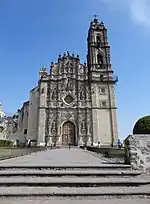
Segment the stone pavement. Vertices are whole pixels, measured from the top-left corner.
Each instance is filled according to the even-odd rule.
[[[7,164],[9,165],[13,164],[18,165],[60,165],[67,165],[65,164],[74,165],[96,165],[100,164],[105,161],[102,160],[89,153],[88,154],[86,150],[75,148],[70,149],[64,148],[60,149],[48,150],[41,152],[33,153],[30,155],[28,155],[16,158],[0,161],[0,166],[3,165]]]

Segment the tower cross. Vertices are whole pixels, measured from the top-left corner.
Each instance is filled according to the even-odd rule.
[[[98,16],[99,15],[94,14],[96,15],[93,15],[96,20]]]

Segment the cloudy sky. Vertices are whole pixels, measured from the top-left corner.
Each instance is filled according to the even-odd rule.
[[[61,1],[57,0],[0,0],[0,23],[1,27],[0,38],[0,74],[1,78],[0,85],[0,101],[2,101],[5,112],[12,113],[21,107],[22,103],[28,100],[29,94],[29,90],[36,86],[38,79],[38,73],[41,66],[45,65],[49,70],[49,65],[52,60],[56,61],[58,54],[68,50],[71,52],[79,53],[82,63],[86,60],[87,47],[86,43],[88,28],[94,14],[98,15],[99,19],[103,21],[108,29],[108,33],[109,43],[111,47],[111,60],[113,69],[115,73],[119,77],[119,81],[116,87],[116,94],[119,132],[119,136],[123,138],[132,132],[132,128],[136,120],[140,117],[150,114],[150,98],[149,94],[150,80],[150,0],[78,0],[74,1],[66,0]]]
[[[106,4],[107,6],[112,8],[113,9],[119,10],[125,13],[126,13],[132,22],[133,23],[146,28],[150,28],[150,20],[149,22],[150,16],[150,1],[148,0],[99,0],[102,2]]]

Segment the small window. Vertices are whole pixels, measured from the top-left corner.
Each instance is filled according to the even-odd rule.
[[[102,87],[104,88],[100,88],[100,94],[106,94],[106,88]]]
[[[69,68],[67,66],[66,68],[66,73],[70,72],[69,71]]]
[[[96,40],[97,38],[97,43],[99,44],[101,40],[99,35],[98,37],[97,35]]]
[[[44,93],[44,86],[41,90],[41,93]]]
[[[24,134],[27,134],[27,129],[24,129]]]
[[[103,75],[100,75],[100,81],[103,81]]]
[[[103,64],[103,59],[102,55],[98,54],[97,57],[97,63],[99,64]]]
[[[101,101],[101,107],[105,107],[106,109],[107,105],[106,101]]]
[[[67,95],[64,100],[67,104],[71,104],[72,103],[74,99],[69,95]]]
[[[21,118],[22,122],[24,117],[24,112],[22,112]]]

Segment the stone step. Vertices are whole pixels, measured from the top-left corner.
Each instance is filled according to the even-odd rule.
[[[35,196],[37,197],[12,197],[14,198],[9,197],[5,198],[1,197],[1,199],[0,204],[38,204],[149,204],[150,199],[135,197],[135,196],[131,198],[131,195],[130,198],[125,197],[119,198],[111,198],[107,197],[107,200],[105,196],[104,199],[102,196],[96,199],[95,197],[94,199],[87,197],[79,198],[79,200],[76,196],[74,200],[72,197],[72,199],[65,197],[66,198],[50,197],[39,197]]]
[[[32,204],[52,204],[149,204],[149,199],[135,198],[133,199],[135,200],[128,198],[121,199],[113,198],[109,199],[108,197],[106,200],[106,198],[92,199],[87,198],[81,199],[75,199],[77,200],[72,199],[68,199],[64,198],[60,199],[56,198],[48,198],[50,197],[42,198],[37,198],[39,197],[34,198],[28,197],[30,198],[24,197],[22,198],[18,197],[16,198],[1,198],[1,204],[9,204],[7,203],[14,204],[27,204],[25,203]]]
[[[0,197],[26,197],[24,196],[28,197],[32,196],[37,197],[41,196],[42,197],[47,197],[51,196],[56,197],[75,197],[90,196],[94,197],[101,196],[110,196],[114,197],[119,196],[144,196],[150,196],[150,186],[144,186],[140,187],[98,187],[90,188],[92,187],[86,188],[71,188],[65,187],[61,188],[55,187],[8,187],[0,187]]]
[[[97,177],[105,177],[105,176],[109,177],[113,176],[118,177],[125,177],[129,176],[131,177],[141,175],[141,172],[139,171],[134,171],[126,170],[122,171],[110,170],[92,170],[82,171],[84,170],[79,171],[75,170],[77,171],[71,170],[73,171],[67,171],[61,170],[63,171],[45,170],[46,171],[40,170],[19,170],[17,169],[16,171],[12,170],[6,171],[7,170],[3,171],[1,169],[0,173],[0,177],[6,176],[10,177],[11,176],[15,177],[24,176],[29,176],[48,177],[54,177],[71,176],[88,177],[92,177],[90,176]]]
[[[131,165],[119,164],[108,164],[92,165],[93,164],[89,165],[83,165],[79,164],[69,165],[59,165],[55,164],[53,165],[45,165],[47,166],[41,165],[0,165],[0,171],[6,169],[4,170],[8,169],[6,170],[15,169],[37,169],[35,170],[42,169],[47,169],[64,170],[75,169],[73,170],[80,169],[100,169],[102,170],[115,169],[119,170],[124,169],[129,169],[127,170],[131,169]]]
[[[92,178],[88,179],[85,177],[61,177],[50,177],[52,178],[46,177],[14,177],[16,178],[10,177],[0,177],[0,186],[45,186],[50,186],[57,187],[55,186],[62,187],[91,187],[114,186],[135,186],[150,185],[150,180],[139,179],[135,178],[96,178],[90,177]]]

